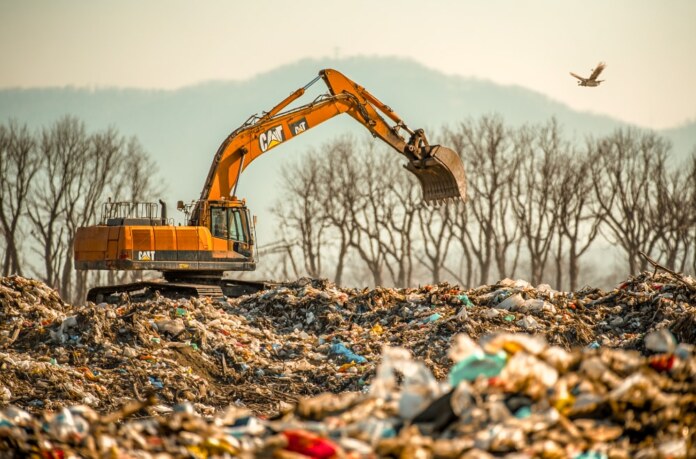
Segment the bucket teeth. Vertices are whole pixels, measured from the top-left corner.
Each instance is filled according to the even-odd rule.
[[[423,198],[426,203],[446,204],[450,201],[464,201],[466,197],[466,183],[464,167],[460,157],[451,149],[440,146],[433,146],[430,156],[423,160],[419,160],[408,163],[405,167],[419,179],[423,192]]]

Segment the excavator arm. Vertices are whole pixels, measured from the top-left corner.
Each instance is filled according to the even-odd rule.
[[[200,201],[223,200],[236,193],[236,186],[242,172],[254,160],[278,145],[288,141],[306,131],[337,115],[347,113],[371,132],[406,157],[408,161],[405,167],[417,176],[423,189],[423,197],[426,202],[439,202],[451,199],[465,199],[466,187],[464,168],[458,155],[450,149],[439,145],[429,145],[423,131],[409,129],[400,117],[389,107],[381,102],[364,88],[335,70],[326,69],[319,72],[319,76],[307,85],[297,90],[262,116],[251,118],[227,137],[216,152],[201,195]],[[284,112],[282,110],[303,95],[308,87],[320,78],[328,85],[330,94],[321,96],[310,103]],[[199,223],[195,208],[191,215],[192,224]],[[393,122],[393,126],[386,122],[379,111]],[[402,136],[400,130],[409,134],[408,140]]]

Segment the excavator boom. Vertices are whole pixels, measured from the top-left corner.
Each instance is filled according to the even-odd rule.
[[[254,160],[271,149],[289,140],[339,114],[346,113],[409,160],[405,167],[419,179],[425,202],[444,201],[449,199],[464,200],[466,195],[466,185],[464,168],[461,159],[452,149],[439,145],[429,145],[423,130],[412,131],[395,112],[362,87],[335,70],[325,69],[309,84],[297,90],[263,116],[251,119],[228,136],[217,151],[201,195],[201,200],[212,200],[233,195],[238,179],[245,168]],[[289,111],[280,111],[304,94],[305,90],[319,78],[323,79],[331,94]],[[387,124],[380,112],[390,119],[394,124]],[[399,131],[404,131],[410,136],[406,140]]]

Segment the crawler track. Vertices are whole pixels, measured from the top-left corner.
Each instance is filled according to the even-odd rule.
[[[206,283],[171,282],[163,281],[144,281],[120,285],[95,287],[89,290],[86,301],[97,303],[108,301],[109,297],[125,294],[132,295],[152,295],[156,292],[163,296],[170,297],[237,297],[274,287],[279,284],[266,281],[254,281],[221,279],[215,282]]]

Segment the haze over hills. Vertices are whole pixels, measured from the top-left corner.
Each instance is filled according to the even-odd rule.
[[[400,115],[411,128],[423,127],[435,142],[438,129],[445,124],[451,125],[470,117],[476,118],[484,114],[498,113],[510,124],[545,122],[553,115],[559,120],[567,136],[580,140],[587,135],[603,135],[626,123],[608,116],[576,111],[539,93],[515,86],[503,86],[484,80],[445,75],[413,61],[394,58],[358,57],[343,59],[303,60],[244,81],[209,82],[172,91],[135,89],[93,88],[0,89],[0,121],[13,118],[34,128],[48,126],[66,113],[85,120],[89,131],[112,126],[126,136],[136,135],[158,164],[166,187],[165,199],[172,209],[178,199],[186,201],[198,198],[213,155],[226,136],[253,114],[268,110],[293,91],[313,79],[321,68],[335,68],[366,88]],[[322,143],[341,133],[367,134],[358,123],[346,116],[336,118],[256,160],[241,178],[238,195],[246,198],[252,211],[259,216],[258,236],[261,246],[276,239],[270,208],[279,194],[275,192],[283,165],[299,158],[298,153],[309,148],[320,148]],[[696,146],[696,121],[688,124],[659,132],[673,142],[675,157],[684,157]],[[319,80],[296,105],[307,102],[327,90]],[[577,87],[569,79],[569,90],[587,90]],[[395,154],[395,163],[404,162]]]

